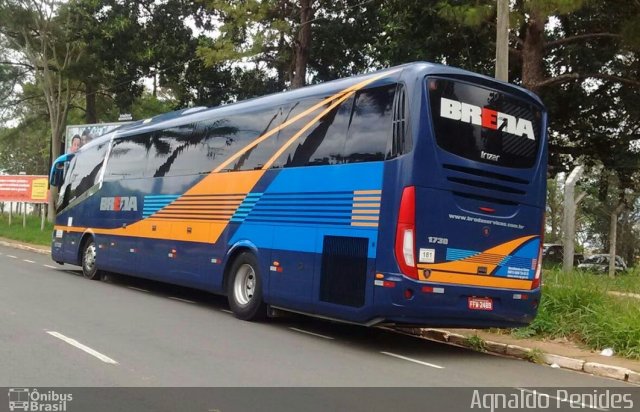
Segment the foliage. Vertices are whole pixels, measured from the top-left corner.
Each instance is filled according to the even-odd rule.
[[[240,62],[255,70],[276,74],[267,82],[274,82],[280,90],[294,82],[296,74],[296,59],[303,51],[303,46],[308,48],[307,74],[304,80],[312,82],[324,81],[361,72],[372,65],[372,41],[380,29],[380,18],[377,10],[385,3],[380,0],[342,0],[338,1],[320,0],[307,1],[312,8],[309,23],[301,23],[302,1],[284,0],[256,0],[242,1],[210,0],[205,3],[212,15],[222,23],[219,36],[209,43],[201,43],[197,53],[210,66],[228,65]],[[312,41],[307,45],[301,45],[299,34],[307,24],[311,27]]]
[[[486,350],[486,343],[483,338],[477,335],[472,335],[474,336],[469,336],[467,339],[467,343],[472,350],[480,352],[485,352]]]
[[[606,276],[583,273],[566,274],[558,270],[546,273],[538,315],[532,324],[527,327],[518,329],[513,332],[516,336],[525,337],[566,338],[597,350],[610,347],[619,355],[640,360],[640,306],[637,299],[609,295],[607,292],[613,288],[636,292],[640,291],[640,275],[624,275],[612,280]]]
[[[31,115],[24,119],[17,127],[8,129],[0,130],[0,165],[2,165],[3,172],[10,174],[17,174],[24,172],[27,174],[48,174],[49,154],[49,148],[48,143],[50,139],[49,125],[46,118]]]
[[[544,353],[541,349],[537,348],[533,348],[525,354],[526,359],[530,362],[538,364],[544,364]]]

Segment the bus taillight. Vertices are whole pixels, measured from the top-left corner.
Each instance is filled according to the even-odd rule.
[[[396,234],[395,251],[397,262],[403,274],[414,279],[418,279],[418,274],[415,262],[415,186],[409,186],[404,188],[400,204]]]
[[[541,286],[542,266],[542,260],[544,241],[545,228],[546,218],[546,213],[543,213],[539,249],[536,264],[536,270],[534,279],[531,286],[532,290],[537,288]]]

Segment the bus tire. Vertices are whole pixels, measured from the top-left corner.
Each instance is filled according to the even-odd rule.
[[[101,274],[97,267],[96,260],[97,251],[95,242],[93,238],[89,236],[83,245],[81,260],[82,272],[84,277],[91,280],[100,280]]]
[[[263,285],[256,256],[252,253],[248,252],[243,252],[234,259],[230,272],[230,276],[227,286],[227,295],[230,308],[234,315],[239,319],[250,321],[263,320],[266,316],[266,305],[263,300]]]

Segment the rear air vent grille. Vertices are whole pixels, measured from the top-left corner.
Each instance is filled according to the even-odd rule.
[[[483,177],[501,180],[508,182],[523,184],[529,184],[530,181],[519,178],[511,176],[493,172],[466,167],[448,164],[444,164],[443,168],[463,173],[465,173]]]
[[[506,186],[490,183],[468,179],[459,178],[455,177],[450,177],[446,178],[451,182],[469,186],[503,192],[506,193],[524,195],[525,191]]]

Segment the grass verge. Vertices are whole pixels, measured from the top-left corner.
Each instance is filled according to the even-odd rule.
[[[559,270],[545,273],[543,292],[538,314],[533,323],[527,327],[513,330],[512,334],[518,337],[565,338],[593,349],[613,348],[616,354],[633,359],[640,359],[640,300],[636,299],[609,295],[608,291],[613,290],[637,293],[640,288],[640,275],[629,273],[613,280],[605,276],[588,273],[564,273]]]
[[[8,214],[0,214],[0,237],[6,238],[22,242],[40,245],[50,245],[53,226],[50,222],[45,222],[45,227],[43,231],[40,230],[41,221],[39,217],[33,216],[27,216],[26,223],[26,227],[22,227],[22,216],[13,216],[11,227],[8,223]]]

